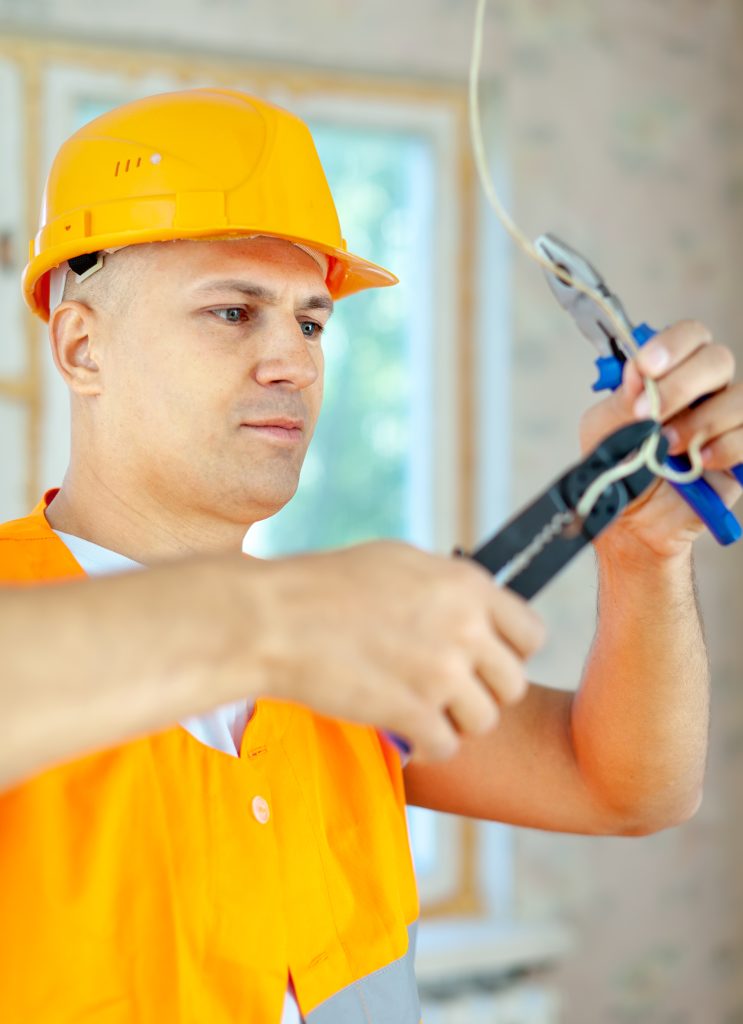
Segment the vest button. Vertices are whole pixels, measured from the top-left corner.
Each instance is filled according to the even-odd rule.
[[[266,800],[261,796],[255,796],[252,801],[252,809],[254,817],[259,823],[264,824],[268,822],[270,818],[270,809]]]

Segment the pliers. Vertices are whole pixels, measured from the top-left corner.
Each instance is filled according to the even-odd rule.
[[[608,287],[602,276],[582,255],[552,234],[543,234],[535,241],[536,248],[560,269],[560,275],[545,270],[549,286],[560,304],[572,316],[580,330],[598,352],[596,363],[599,375],[593,386],[593,391],[616,390],[621,384],[624,364],[631,353],[624,350],[624,342],[614,323],[596,301],[576,289],[571,282],[578,281],[590,287],[601,296],[640,347],[658,333],[645,323],[633,326],[620,300]],[[711,485],[702,477],[692,483],[672,485],[705,523],[720,544],[726,545],[737,541],[743,532],[738,521]],[[683,472],[691,467],[686,455],[667,457],[667,465]],[[743,464],[739,464],[730,470],[738,481],[743,485]],[[705,396],[693,404],[699,404],[710,396]]]
[[[528,600],[541,590],[567,563],[606,528],[629,503],[645,491],[655,478],[654,472],[644,466],[605,488],[584,517],[577,511],[587,490],[600,476],[635,453],[652,434],[660,431],[660,426],[655,420],[643,420],[621,428],[601,442],[592,452],[557,479],[529,505],[514,517],[489,540],[468,556],[492,573],[497,581]],[[656,458],[662,462],[668,451],[667,440],[660,436]]]

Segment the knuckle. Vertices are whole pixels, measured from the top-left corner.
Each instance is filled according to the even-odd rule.
[[[495,701],[489,698],[480,712],[474,719],[474,725],[471,731],[476,735],[485,735],[495,728],[499,721],[500,717],[500,711]]]
[[[425,735],[425,752],[429,760],[447,760],[457,752],[461,742],[457,733],[448,720],[444,716],[440,715],[432,722]]]
[[[406,713],[397,721],[388,725],[395,735],[404,738],[411,748],[411,761],[441,760],[452,755],[456,750],[459,740],[444,712],[429,707],[424,703],[415,703],[406,709]]]
[[[529,608],[530,614],[527,627],[526,644],[529,654],[533,654],[542,648],[546,640],[547,634],[546,623],[535,613]]]
[[[510,635],[519,639],[518,647],[528,653],[533,653],[543,645],[546,637],[546,627],[543,620],[523,598],[510,592],[501,590],[498,595],[507,600],[505,609],[507,616],[499,617],[505,627],[506,635]]]
[[[480,668],[480,675],[498,702],[508,704],[516,701],[522,687],[523,671],[521,663],[515,654],[502,643],[498,643],[487,665]]]
[[[740,450],[740,434],[728,434],[716,439],[712,444],[713,452],[717,453],[718,458],[721,457],[729,464],[734,464],[737,460]]]
[[[483,642],[484,636],[483,625],[479,616],[471,615],[463,615],[457,625],[455,632],[456,640],[459,646],[468,650],[475,648]]]
[[[454,583],[476,596],[480,594],[484,587],[490,584],[490,576],[481,566],[470,558],[462,557],[449,560],[449,564],[451,568],[449,582]]]
[[[726,375],[730,378],[734,375],[735,369],[735,357],[731,349],[727,346],[715,343],[710,346],[710,350],[714,353],[717,362],[721,370],[725,371]]]
[[[705,323],[698,319],[694,318],[686,318],[679,323],[690,336],[701,344],[708,344],[712,342],[712,333],[709,327]]]
[[[698,396],[697,391],[688,384],[674,380],[665,382],[659,389],[661,414],[663,418],[669,417],[688,406]]]
[[[511,705],[518,703],[526,694],[527,684],[526,677],[519,667],[513,667],[504,681],[502,688],[502,700],[504,704]]]
[[[446,707],[445,712],[448,718],[460,732],[473,735],[481,735],[493,728],[498,718],[498,704],[492,692],[482,685],[482,681],[471,676],[468,683]]]
[[[695,420],[687,427],[681,427],[678,431],[680,438],[687,446],[691,443],[693,439],[698,438],[704,443],[710,438],[714,437],[716,426],[715,422],[708,416],[704,416]]]
[[[425,690],[427,698],[437,706],[441,706],[446,703],[459,686],[462,675],[462,658],[455,650],[443,650],[435,659],[426,681]]]

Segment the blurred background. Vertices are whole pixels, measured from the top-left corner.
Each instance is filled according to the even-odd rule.
[[[398,272],[400,287],[345,300],[327,333],[329,393],[296,501],[247,540],[250,549],[266,555],[396,535],[441,552],[482,538],[576,457],[579,414],[591,400],[592,351],[554,302],[538,270],[512,249],[482,200],[469,153],[465,91],[475,0],[159,0],[0,0],[0,516],[19,516],[63,476],[67,450],[67,399],[50,366],[44,331],[21,306],[19,281],[47,167],[62,138],[106,108],[144,94],[206,83],[239,87],[282,104],[309,120],[329,176],[350,248]],[[411,829],[425,915],[418,964],[427,1024],[596,1024],[743,1024],[743,648],[739,634],[741,550],[722,550],[706,537],[698,546],[698,571],[714,677],[712,740],[705,802],[693,822],[642,840],[560,836],[413,812]],[[594,260],[624,299],[631,317],[660,326],[687,315],[702,319],[741,354],[743,223],[743,3],[738,0],[490,0],[481,93],[488,152],[500,190],[528,235],[553,230]],[[537,601],[551,631],[548,646],[531,667],[535,680],[575,688],[593,629],[597,585],[588,553]]]

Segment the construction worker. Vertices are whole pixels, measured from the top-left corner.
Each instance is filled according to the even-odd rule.
[[[539,642],[540,630],[527,606],[493,587],[479,570],[384,543],[334,555],[287,561],[282,570],[246,562],[256,597],[249,627],[260,651],[259,668],[240,686],[241,663],[219,669],[223,637],[213,638],[219,686],[204,693],[204,637],[196,641],[195,674],[189,636],[162,635],[183,676],[160,704],[144,680],[133,691],[146,719],[181,723],[52,767],[16,785],[0,799],[3,954],[0,1018],[12,1021],[274,1021],[415,1023],[420,1017],[413,970],[417,899],[404,816],[405,803],[566,832],[638,834],[670,826],[690,817],[700,800],[707,732],[708,672],[692,581],[690,546],[703,527],[664,483],[623,516],[597,545],[602,595],[598,632],[578,695],[524,683],[523,662]],[[365,287],[392,283],[391,275],[346,251],[324,176],[305,126],[286,112],[235,91],[196,90],[137,101],[97,119],[64,143],[49,176],[39,233],[23,280],[27,301],[48,322],[53,357],[72,395],[72,457],[61,490],[48,492],[32,515],[0,529],[3,581],[56,581],[150,565],[184,554],[238,551],[246,529],[290,500],[318,412],[322,388],[322,331],[335,300]],[[730,353],[699,324],[683,321],[643,348],[642,369],[657,380],[674,451],[703,429],[709,468],[721,472],[743,458],[743,404]],[[622,390],[594,407],[582,424],[585,445],[642,415],[640,375],[630,366]],[[401,732],[418,716],[438,725],[437,748],[459,746],[447,761],[403,763],[385,731]],[[376,626],[394,620],[431,639],[432,651],[407,649],[403,673],[394,664],[405,643]],[[715,484],[731,503],[739,488],[723,471]],[[128,657],[148,660],[153,632]],[[403,706],[393,713],[389,684],[403,691]],[[713,392],[703,407],[689,411],[697,397]],[[372,599],[356,602],[371,581]]]

